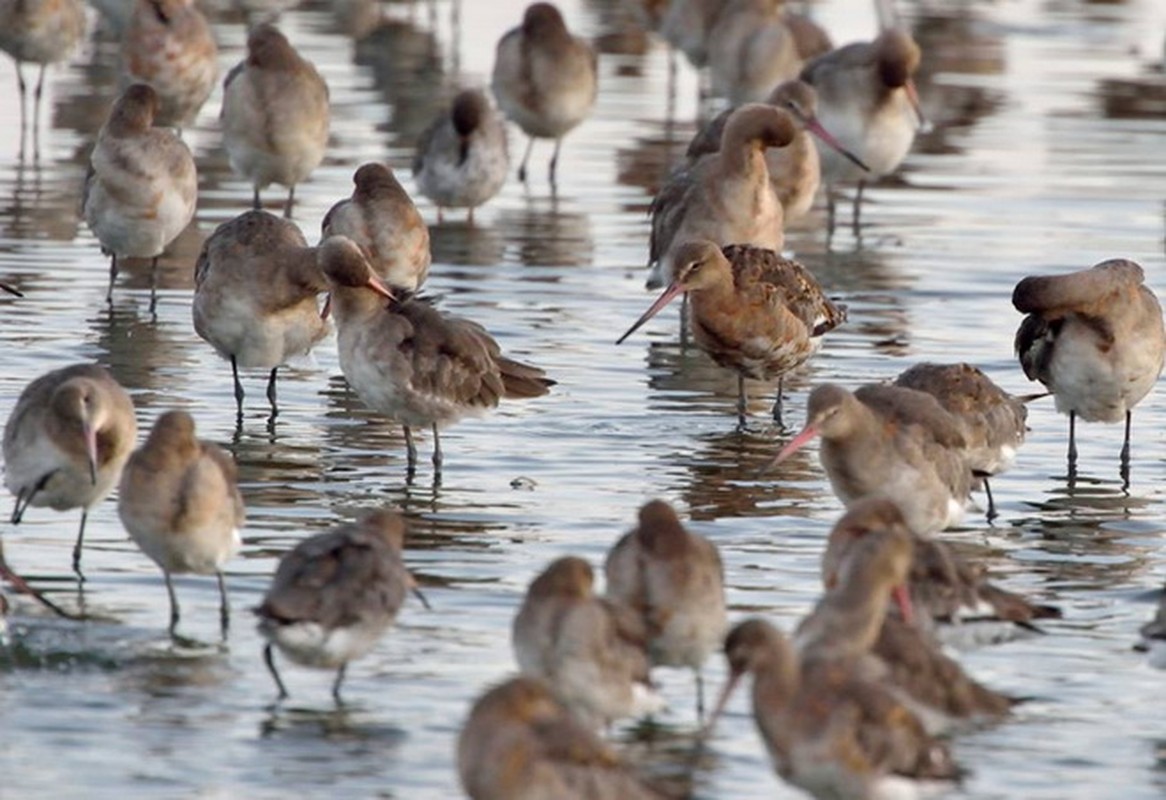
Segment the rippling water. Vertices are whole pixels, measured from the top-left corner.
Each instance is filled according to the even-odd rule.
[[[409,486],[400,431],[366,411],[345,389],[331,339],[281,380],[281,417],[268,424],[262,374],[246,376],[246,418],[236,431],[229,369],[191,329],[193,257],[215,225],[246,208],[251,191],[231,174],[219,145],[217,91],[187,137],[199,160],[199,216],[163,261],[154,315],[146,264],[126,268],[106,305],[106,262],[77,212],[88,149],[114,91],[116,47],[102,34],[50,79],[39,160],[21,159],[13,66],[0,66],[0,278],[19,284],[26,299],[0,299],[0,415],[34,375],[81,359],[107,363],[134,397],[143,429],[163,410],[180,405],[194,413],[202,435],[227,445],[238,459],[249,514],[243,551],[227,573],[236,615],[228,647],[175,648],[166,636],[166,598],[159,571],[127,540],[109,500],[91,514],[86,552],[85,624],[58,621],[16,597],[13,648],[0,654],[0,797],[287,796],[448,798],[457,794],[453,743],[473,696],[512,670],[508,625],[528,581],[551,557],[574,552],[598,562],[647,497],[671,499],[723,550],[734,613],[764,613],[789,629],[818,596],[818,554],[838,509],[812,453],[770,481],[752,478],[778,439],[760,428],[771,390],[753,388],[756,433],[734,433],[735,378],[676,341],[674,315],[666,315],[619,348],[612,341],[645,307],[646,207],[670,159],[681,153],[696,114],[694,74],[681,66],[674,119],[669,120],[667,49],[636,31],[616,0],[564,2],[570,23],[602,44],[600,100],[594,116],[565,141],[557,198],[544,181],[549,144],[536,145],[529,190],[512,181],[470,228],[458,216],[433,229],[432,288],[449,308],[484,323],[509,353],[543,366],[560,382],[552,394],[457,426],[445,436],[446,472],[436,487],[426,460]],[[786,243],[851,310],[851,320],[788,386],[787,419],[800,421],[812,382],[885,379],[917,360],[972,360],[1015,393],[1031,391],[1012,356],[1011,286],[1028,272],[1082,268],[1112,255],[1138,259],[1162,290],[1166,120],[1104,117],[1103,80],[1135,78],[1160,50],[1166,10],[1158,0],[1100,3],[1018,0],[1003,3],[919,2],[902,10],[924,49],[923,103],[936,129],[918,141],[898,180],[868,191],[861,240],[842,228],[829,250],[815,225],[791,232]],[[975,514],[951,537],[980,556],[1007,586],[1064,607],[1066,620],[1047,625],[1048,635],[966,654],[966,667],[996,688],[1031,698],[1009,723],[957,739],[954,751],[971,773],[961,793],[976,798],[1160,797],[1164,790],[1161,679],[1129,647],[1152,608],[1141,595],[1163,581],[1163,392],[1153,393],[1136,411],[1132,490],[1123,494],[1118,478],[1119,426],[1081,426],[1081,478],[1071,487],[1064,476],[1065,422],[1046,401],[1031,407],[1031,436],[1014,471],[993,483],[1002,516],[991,527]],[[376,158],[407,168],[414,137],[460,82],[487,83],[496,38],[520,18],[523,2],[386,4],[382,21],[354,2],[306,5],[283,15],[282,26],[329,80],[335,109],[330,157],[298,193],[297,220],[314,241],[323,211],[350,191],[354,167]],[[434,607],[406,606],[397,629],[349,672],[344,711],[332,709],[327,674],[285,669],[293,700],[278,713],[247,608],[257,603],[280,554],[301,538],[380,503],[396,503],[415,520],[406,555]],[[701,798],[792,796],[774,775],[740,696],[695,775]],[[62,603],[80,602],[67,565],[78,516],[34,509],[19,528],[1,527],[9,562]],[[685,760],[693,718],[690,675],[661,673],[672,707],[654,741],[634,743],[634,756],[667,771]],[[178,579],[186,634],[215,642],[217,594],[212,579]],[[810,11],[842,42],[871,36],[874,13],[849,0],[826,0]],[[245,31],[239,13],[220,8],[213,13],[224,69],[239,60]],[[724,676],[719,660],[708,669],[713,686]],[[525,142],[512,130],[515,158]]]

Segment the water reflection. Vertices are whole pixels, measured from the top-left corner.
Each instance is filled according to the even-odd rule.
[[[594,253],[590,216],[568,209],[565,203],[538,201],[530,201],[520,209],[500,209],[495,219],[495,229],[516,251],[516,255],[509,255],[507,259],[529,266],[574,266],[591,264]]]

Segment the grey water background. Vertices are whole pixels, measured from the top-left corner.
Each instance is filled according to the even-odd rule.
[[[246,375],[246,417],[237,431],[228,365],[194,334],[189,316],[194,260],[203,237],[248,206],[251,189],[231,174],[218,141],[218,89],[187,136],[201,170],[198,218],[163,260],[154,315],[146,264],[130,265],[105,303],[107,262],[77,213],[87,153],[115,90],[116,45],[100,34],[49,79],[39,159],[19,158],[19,117],[12,62],[0,61],[0,278],[20,285],[25,299],[0,298],[0,415],[7,416],[24,384],[46,370],[84,359],[106,363],[133,395],[143,432],[163,409],[188,408],[202,433],[237,456],[248,513],[242,553],[227,569],[235,615],[227,647],[217,647],[217,592],[211,578],[179,578],[183,632],[208,646],[175,647],[166,636],[167,602],[159,570],[126,539],[111,498],[91,513],[85,559],[84,624],[57,620],[16,596],[10,648],[0,651],[0,797],[458,797],[454,741],[474,696],[513,671],[508,627],[527,583],[551,558],[573,552],[598,563],[647,498],[666,497],[722,548],[733,615],[763,614],[789,629],[819,596],[818,557],[839,508],[811,449],[762,481],[754,475],[784,437],[764,426],[772,388],[751,385],[755,431],[734,433],[735,377],[678,342],[671,312],[618,348],[612,341],[651,301],[643,286],[648,204],[671,159],[680,156],[696,115],[696,76],[683,64],[670,116],[667,47],[637,30],[616,0],[563,2],[568,23],[600,45],[600,96],[594,115],[565,141],[556,197],[544,180],[549,143],[536,144],[529,189],[514,181],[468,225],[453,211],[439,227],[433,207],[417,199],[431,227],[434,261],[429,286],[450,310],[484,323],[508,353],[541,365],[560,383],[547,398],[511,404],[447,431],[444,481],[434,486],[425,436],[417,480],[406,483],[403,438],[344,389],[332,338],[280,378],[281,416],[269,424],[261,374]],[[1107,114],[1114,81],[1142,78],[1161,55],[1166,9],[1160,2],[1003,1],[906,3],[899,9],[925,51],[919,89],[935,130],[919,139],[898,178],[868,191],[861,240],[842,227],[827,250],[820,214],[787,236],[787,247],[850,307],[850,320],[787,386],[787,421],[800,425],[808,389],[818,380],[854,384],[891,377],[918,360],[971,360],[1014,393],[1034,391],[1012,357],[1011,286],[1026,273],[1078,269],[1115,255],[1140,260],[1153,287],[1163,292],[1166,119]],[[1003,584],[1065,609],[1041,636],[964,654],[964,665],[995,688],[1031,698],[1010,722],[956,739],[954,752],[971,774],[955,795],[979,798],[1155,798],[1166,792],[1162,679],[1130,647],[1153,608],[1144,595],[1166,578],[1163,493],[1166,399],[1158,389],[1136,410],[1131,488],[1123,493],[1118,478],[1119,426],[1080,425],[1081,477],[1071,487],[1064,474],[1066,423],[1047,400],[1031,406],[1031,433],[1014,470],[993,483],[1001,515],[991,526],[976,512],[946,537],[989,566]],[[406,182],[414,137],[461,83],[487,84],[495,40],[522,17],[521,0],[452,3],[384,5],[308,3],[282,14],[281,26],[329,80],[334,105],[328,159],[299,190],[295,219],[314,242],[323,212],[351,190],[351,172],[365,160],[388,159]],[[344,710],[332,707],[328,674],[284,667],[293,699],[279,710],[247,609],[258,602],[280,554],[308,535],[386,502],[402,508],[414,521],[406,555],[434,609],[408,602],[393,633],[349,671]],[[741,693],[695,773],[699,798],[796,797],[773,773]],[[68,564],[78,516],[34,508],[19,528],[0,522],[7,560],[62,604],[80,601]],[[650,771],[674,771],[687,760],[695,718],[690,674],[660,671],[670,708],[650,742],[621,726],[614,739]],[[826,0],[809,8],[840,43],[873,36],[874,10],[855,0]],[[244,17],[229,7],[210,7],[224,71],[242,56]],[[714,658],[705,673],[718,688],[725,668]],[[510,149],[516,162],[526,141],[513,129]]]

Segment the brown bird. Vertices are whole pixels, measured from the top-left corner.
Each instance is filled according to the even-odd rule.
[[[248,35],[246,59],[234,67],[225,79],[221,115],[224,145],[232,169],[253,185],[253,209],[260,209],[260,191],[274,182],[289,188],[283,216],[291,216],[296,185],[306,179],[322,160],[327,146],[330,123],[329,89],[312,62],[303,58],[276,27],[265,23],[255,26]]]
[[[875,529],[852,541],[832,577],[832,584],[809,617],[800,624],[795,638],[805,659],[828,658],[852,662],[868,679],[884,683],[902,702],[913,710],[932,733],[944,732],[959,723],[993,721],[1008,715],[1014,700],[976,683],[956,662],[942,653],[936,643],[915,626],[913,604],[906,619],[886,615],[891,593],[904,591],[913,565],[913,542],[904,525]]]
[[[322,238],[337,235],[346,236],[359,246],[376,274],[391,288],[416,291],[426,279],[431,262],[430,239],[428,228],[409,195],[399,183],[390,167],[379,162],[369,162],[358,168],[354,175],[355,188],[350,198],[339,201],[328,211],[322,222]]]
[[[929,735],[921,721],[886,688],[861,676],[847,659],[800,658],[792,643],[769,622],[753,617],[734,626],[725,641],[724,648],[730,675],[709,723],[710,729],[745,673],[753,673],[752,702],[754,719],[779,776],[818,797],[859,798],[910,796],[917,782],[951,782],[961,775],[945,744]]]
[[[278,368],[291,357],[308,352],[331,328],[320,314],[316,298],[329,287],[318,264],[316,249],[309,246],[296,224],[262,211],[249,211],[219,226],[203,245],[195,266],[195,291],[191,308],[195,331],[231,364],[238,415],[241,419],[244,394],[238,375],[238,367],[270,370],[266,393],[274,416],[277,412],[276,380]]]
[[[796,77],[804,63],[793,33],[787,25],[782,10],[785,0],[727,0],[714,25],[710,28],[707,40],[709,70],[714,93],[727,99],[732,104],[761,101],[776,84]]]
[[[777,85],[765,100],[765,104],[779,108],[791,114],[798,124],[798,129],[790,143],[782,147],[772,147],[765,150],[765,159],[771,183],[782,207],[784,224],[803,216],[810,210],[820,182],[820,168],[818,150],[811,138],[811,134],[862,168],[867,169],[858,158],[843,147],[832,134],[823,127],[817,118],[817,95],[812,86],[800,80],[790,80]],[[686,157],[690,166],[706,155],[717,152],[720,148],[724,127],[735,109],[727,109],[704,126],[692,139],[686,152]]]
[[[913,555],[907,581],[915,625],[927,632],[935,633],[941,641],[958,645],[974,644],[985,641],[1003,641],[1024,632],[1037,630],[1032,621],[1038,619],[1061,618],[1061,610],[1054,606],[1033,603],[1021,596],[994,585],[988,580],[985,570],[961,557],[947,543],[909,533],[898,505],[886,497],[872,496],[855,501],[831,530],[822,561],[823,581],[827,589],[837,584],[839,572],[854,544],[871,533],[886,531],[911,539]]]
[[[1015,348],[1027,378],[1039,381],[1053,394],[1057,410],[1069,415],[1068,471],[1071,478],[1076,474],[1075,424],[1078,416],[1087,421],[1126,422],[1121,458],[1121,477],[1128,487],[1132,409],[1148,394],[1162,372],[1166,349],[1166,338],[1161,307],[1154,293],[1144,285],[1144,269],[1132,261],[1112,258],[1088,269],[1063,275],[1026,277],[1013,291],[1013,305],[1026,316],[1016,333]]]
[[[154,127],[160,98],[149,85],[138,83],[131,86],[117,99],[90,155],[90,167],[83,190],[82,207],[86,222],[111,258],[107,300],[111,296],[120,257],[152,258],[152,275],[156,276],[157,258],[193,219],[197,200],[197,171],[191,151],[173,131]]]
[[[416,452],[410,429],[420,426],[431,427],[435,436],[433,462],[439,475],[443,459],[438,429],[469,414],[481,413],[496,406],[502,398],[529,398],[544,395],[553,384],[540,369],[503,357],[497,344],[481,326],[464,319],[443,315],[422,298],[397,301],[376,275],[357,245],[345,236],[331,236],[319,248],[320,264],[330,283],[338,333],[340,365],[345,377],[366,405],[403,424],[408,451],[409,475],[415,470]]]
[[[779,426],[782,422],[782,380],[785,374],[804,363],[818,348],[821,337],[846,320],[845,308],[828,299],[811,273],[798,263],[783,258],[771,250],[745,245],[734,245],[722,248],[704,239],[684,243],[675,253],[676,270],[669,286],[639,319],[617,341],[618,345],[679,294],[691,295],[687,316],[696,344],[719,364],[738,372],[738,428],[744,429],[746,422],[745,378],[779,382],[772,416]]]
[[[218,50],[208,22],[192,0],[130,0],[133,8],[122,43],[122,88],[136,82],[148,84],[156,91],[160,100],[156,123],[161,126],[183,128],[191,125],[214,88],[218,75]]]
[[[473,223],[475,208],[495,196],[505,183],[510,164],[505,120],[491,105],[484,92],[478,89],[464,89],[456,95],[450,107],[440,113],[418,139],[412,169],[418,190],[437,205],[439,224],[443,219],[443,208],[468,208],[468,223]]]
[[[341,702],[340,691],[348,663],[367,654],[392,626],[407,591],[413,591],[425,602],[403,562],[401,553],[406,532],[405,519],[391,510],[370,511],[353,523],[346,523],[302,541],[282,558],[262,603],[254,612],[260,617],[259,631],[267,640],[263,658],[278,688],[280,701],[289,695],[273,661],[273,645],[296,663],[309,667],[338,670],[331,692],[337,703]]]
[[[507,32],[498,42],[492,76],[491,87],[500,109],[530,137],[518,174],[519,181],[526,181],[526,169],[535,138],[550,138],[556,141],[549,167],[549,179],[552,186],[556,183],[556,167],[563,137],[587,117],[594,106],[597,93],[597,60],[595,51],[585,40],[570,33],[559,10],[551,3],[539,2],[526,7],[521,25]]]
[[[906,156],[920,127],[925,124],[913,78],[921,60],[920,48],[906,31],[891,28],[883,31],[874,41],[850,44],[822,54],[805,65],[798,77],[815,87],[818,94],[818,113],[822,124],[869,169],[869,173],[830,149],[820,148],[822,179],[828,188],[830,231],[834,226],[834,189],[841,183],[857,183],[853,223],[857,235],[863,189],[867,180],[884,176],[894,171]]]
[[[629,800],[661,800],[666,796],[641,781],[595,733],[573,718],[544,681],[526,676],[513,678],[486,691],[475,703],[459,737],[457,749],[458,770],[463,790],[471,800]]]
[[[782,462],[816,436],[822,436],[819,457],[836,496],[847,506],[871,494],[882,494],[894,500],[901,509],[911,531],[924,536],[955,524],[962,519],[974,478],[966,453],[967,447],[959,423],[932,396],[924,392],[891,385],[865,385],[853,393],[835,384],[821,384],[811,392],[807,406],[807,421],[803,429],[790,440],[763,472]]]
[[[128,394],[105,368],[91,364],[79,364],[54,370],[34,380],[21,393],[3,431],[4,485],[17,497],[10,522],[18,525],[29,507],[49,507],[59,511],[81,508],[81,520],[73,555],[73,568],[80,577],[80,561],[88,510],[105,498],[116,484],[135,444],[137,429],[134,407]]]
[[[653,500],[640,508],[638,526],[619,539],[609,552],[604,565],[608,598],[639,617],[646,631],[648,656],[653,666],[689,667],[696,675],[698,717],[704,714],[704,697],[701,670],[706,658],[722,644],[727,622],[723,567],[718,550],[711,541],[686,529],[670,505],[660,500]]]
[[[997,385],[981,370],[966,363],[946,364],[920,363],[911,367],[896,378],[895,385],[925,392],[933,396],[958,422],[965,440],[969,465],[985,491],[988,502],[987,518],[995,519],[996,513],[988,479],[1010,468],[1014,462],[1017,450],[1025,440],[1027,412],[1026,398],[1013,397]]]
[[[782,207],[771,183],[765,157],[766,148],[785,147],[795,140],[800,128],[793,116],[786,111],[762,104],[747,104],[736,109],[725,123],[718,150],[700,159],[691,167],[673,173],[654,198],[649,211],[651,218],[647,289],[660,288],[676,271],[675,249],[694,239],[707,239],[718,245],[748,244],[780,251],[784,240]]]
[[[170,602],[169,632],[173,637],[181,614],[170,576],[177,573],[215,574],[220,594],[220,625],[224,639],[229,626],[229,603],[222,568],[241,546],[240,530],[245,516],[243,500],[237,485],[237,470],[232,457],[215,444],[197,439],[193,418],[185,411],[168,411],[157,419],[146,442],[129,458],[119,486],[118,511],[123,524],[137,546],[162,569]]]
[[[649,682],[649,662],[646,650],[646,632],[640,619],[629,611],[593,593],[594,574],[590,565],[581,558],[566,557],[555,560],[532,582],[512,626],[512,643],[521,673],[548,681],[553,691],[579,721],[593,729],[610,725],[615,720],[659,711],[664,705]]]

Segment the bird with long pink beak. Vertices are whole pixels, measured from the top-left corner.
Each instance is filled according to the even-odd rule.
[[[695,343],[720,365],[738,372],[738,428],[745,429],[747,400],[744,378],[779,382],[773,410],[774,421],[781,424],[782,376],[805,362],[817,350],[822,336],[846,320],[845,308],[829,300],[809,270],[769,249],[744,245],[731,245],[722,249],[707,239],[683,242],[675,252],[673,281],[618,341],[618,345],[676,297],[687,292],[691,299],[687,312]]]

